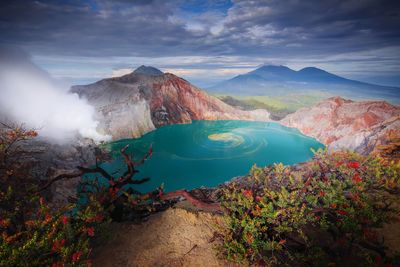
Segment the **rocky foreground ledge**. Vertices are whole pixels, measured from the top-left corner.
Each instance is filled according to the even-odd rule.
[[[399,141],[400,137],[400,107],[392,105],[384,101],[367,101],[357,102],[344,99],[340,97],[334,97],[323,101],[312,107],[299,109],[294,113],[289,115],[280,121],[285,126],[297,128],[304,134],[313,137],[328,146],[329,149],[349,149],[365,155],[374,152],[378,152],[383,149],[393,153],[399,150],[400,145]]]
[[[174,208],[151,216],[148,221],[140,224],[122,223],[115,223],[110,225],[108,230],[114,234],[106,242],[94,250],[94,266],[211,266],[241,266],[218,257],[214,246],[213,237],[216,230],[215,225],[222,219],[221,216],[204,212],[193,212],[180,208]]]

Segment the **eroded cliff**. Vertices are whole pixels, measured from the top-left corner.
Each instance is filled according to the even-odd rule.
[[[312,107],[300,109],[294,113],[287,116],[280,122],[285,126],[298,128],[304,134],[314,137],[326,145],[331,149],[350,149],[365,154],[378,151],[381,147],[388,145],[400,136],[400,107],[392,105],[384,101],[368,101],[356,102],[338,97],[334,97],[323,101]]]
[[[99,130],[103,133],[112,135],[113,139],[138,137],[160,126],[179,123],[189,123],[193,120],[251,120],[266,121],[270,120],[270,114],[265,110],[246,111],[234,108],[194,86],[187,81],[172,74],[158,74],[154,72],[146,73],[143,69],[121,77],[106,79],[84,86],[75,86],[70,90],[77,93],[88,100],[97,110],[97,118],[100,122]]]

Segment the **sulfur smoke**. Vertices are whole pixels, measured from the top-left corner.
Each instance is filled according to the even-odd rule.
[[[23,123],[28,127],[37,129],[41,136],[59,142],[65,142],[74,138],[79,134],[83,137],[92,139],[97,142],[101,141],[108,140],[109,136],[101,135],[96,129],[98,123],[94,118],[95,111],[93,107],[87,103],[84,99],[80,99],[78,95],[70,93],[66,90],[56,85],[55,80],[51,78],[49,74],[45,72],[32,63],[26,55],[19,51],[0,51],[0,113],[2,118],[6,117],[11,120],[18,123]]]

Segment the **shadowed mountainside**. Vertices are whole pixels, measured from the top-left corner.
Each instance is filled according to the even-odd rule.
[[[384,99],[394,103],[400,103],[400,88],[387,86],[383,86],[347,79],[315,67],[308,67],[295,71],[285,66],[266,65],[247,73],[240,75],[209,88],[209,91],[234,95],[263,95],[276,96],[304,92],[312,93],[315,92],[324,92],[333,95],[339,95],[357,99]]]

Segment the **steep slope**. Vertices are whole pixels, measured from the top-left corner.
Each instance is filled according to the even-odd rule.
[[[112,135],[114,139],[137,137],[158,127],[169,124],[182,123],[189,123],[193,120],[259,120],[264,121],[269,120],[269,113],[264,110],[245,111],[234,108],[194,86],[185,80],[169,73],[159,73],[152,68],[143,66],[132,73],[121,77],[106,79],[84,86],[75,86],[70,90],[85,98],[97,109],[97,118],[100,122],[99,131]]]
[[[135,75],[136,74],[143,74],[156,76],[161,75],[163,75],[163,72],[156,68],[149,66],[145,66],[143,65],[134,70]]]
[[[211,91],[235,95],[235,94],[244,95],[267,95],[271,96],[292,94],[302,92],[311,93],[315,91],[329,93],[332,95],[342,95],[348,97],[357,99],[362,98],[384,99],[394,103],[400,103],[400,88],[395,87],[383,86],[361,82],[344,78],[315,67],[308,67],[295,71],[285,66],[280,66],[266,65],[245,74],[239,75],[229,80],[224,81],[208,89]]]
[[[373,101],[355,102],[338,97],[334,97],[323,101],[310,108],[303,108],[284,118],[281,122],[285,126],[298,128],[304,134],[314,137],[332,149],[337,149],[341,148],[354,150],[360,153],[365,154],[377,151],[381,145],[385,145],[397,136],[400,136],[400,107],[392,105],[383,101]]]

